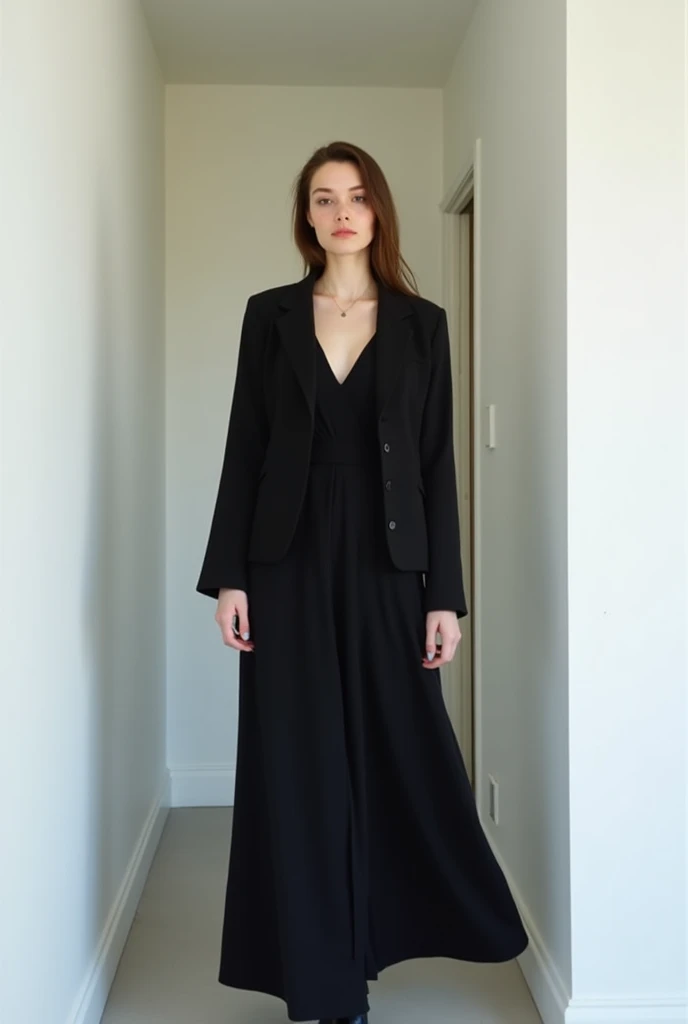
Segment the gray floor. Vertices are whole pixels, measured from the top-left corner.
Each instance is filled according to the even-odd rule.
[[[287,1024],[286,1003],[272,996],[228,988],[217,982],[218,955],[232,816],[231,808],[179,808],[171,810],[110,994],[101,1024]],[[369,982],[370,1024],[540,1024],[540,1020],[517,964],[471,964],[444,958],[429,958],[396,964],[381,971],[378,981]]]

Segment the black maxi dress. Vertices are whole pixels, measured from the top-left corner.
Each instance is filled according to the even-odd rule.
[[[239,718],[234,811],[219,974],[221,984],[273,994],[285,1001],[292,1022],[354,1016],[369,1011],[368,984],[386,966],[410,958],[441,956],[480,962],[504,961],[519,955],[529,943],[515,904],[480,824],[464,762],[443,700],[439,671],[421,667],[425,638],[422,573],[400,571],[391,564],[385,542],[375,439],[373,337],[342,384],[337,380],[318,342],[316,420],[308,487],[295,537],[286,556],[277,563],[249,563],[248,600],[254,652],[240,652]]]

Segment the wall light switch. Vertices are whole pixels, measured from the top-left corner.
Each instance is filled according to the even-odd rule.
[[[493,403],[485,406],[484,428],[485,446],[489,449],[496,449],[496,407]]]

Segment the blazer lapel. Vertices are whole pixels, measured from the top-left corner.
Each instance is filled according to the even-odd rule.
[[[281,342],[289,358],[306,400],[311,418],[314,418],[316,381],[316,339],[313,306],[313,287],[321,272],[321,268],[314,268],[304,278],[286,290],[279,303],[285,312],[277,318],[276,324]],[[379,282],[378,291],[378,311],[375,344],[376,392],[376,416],[381,415],[413,351],[412,314],[414,309],[406,296],[392,291]]]
[[[281,298],[279,304],[286,312],[279,316],[276,323],[281,342],[290,360],[307,402],[311,419],[314,418],[316,378],[316,340],[313,307],[313,287],[320,274],[319,269],[312,269],[307,276],[297,283],[289,287]]]
[[[390,290],[380,283],[378,290],[378,311],[377,334],[375,341],[376,367],[376,414],[378,419],[382,414],[413,353],[413,343],[412,320],[413,307],[406,296]]]

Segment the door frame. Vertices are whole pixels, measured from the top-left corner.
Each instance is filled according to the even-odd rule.
[[[481,140],[476,138],[471,161],[447,191],[439,204],[442,215],[443,304],[447,313],[451,344],[452,376],[454,395],[454,444],[456,453],[462,559],[469,603],[469,615],[461,620],[462,638],[454,661],[445,668],[444,697],[479,805],[481,794],[480,775],[476,768],[481,762],[481,652],[480,581],[480,532],[481,320]],[[473,286],[469,309],[463,300],[470,278],[470,228],[464,212],[473,200]],[[472,355],[472,395],[470,356]],[[471,311],[472,315],[472,354],[471,349]]]

